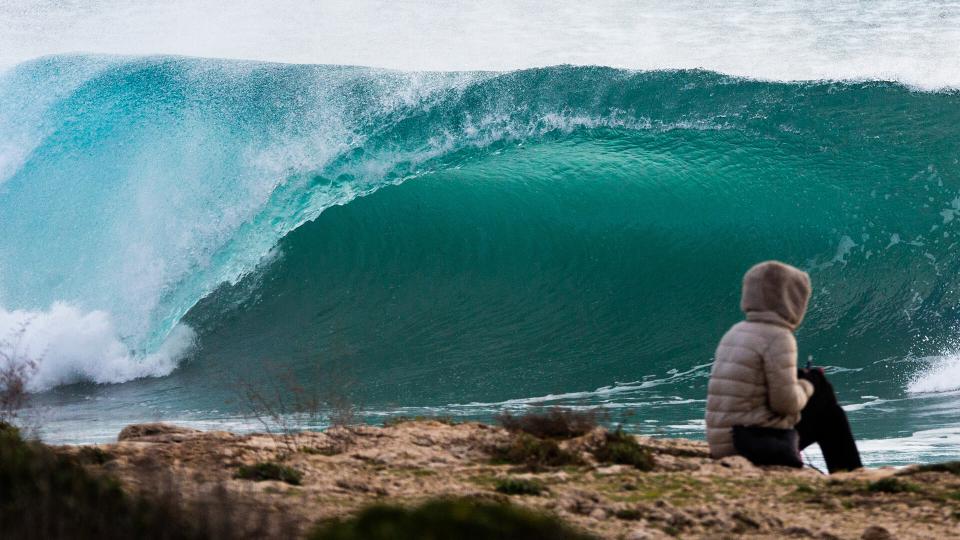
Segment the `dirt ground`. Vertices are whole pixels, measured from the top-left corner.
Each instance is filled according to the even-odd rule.
[[[240,435],[224,432],[203,432],[162,424],[132,425],[123,431],[117,444],[58,448],[58,452],[82,454],[91,469],[115,475],[127,489],[148,494],[172,489],[185,501],[200,501],[218,492],[244,502],[253,514],[284,520],[302,531],[322,519],[347,515],[372,502],[410,504],[441,496],[464,496],[506,501],[547,512],[602,538],[645,539],[674,538],[706,538],[936,539],[960,537],[960,476],[957,470],[926,471],[914,466],[903,469],[870,469],[828,476],[809,469],[758,468],[739,457],[711,460],[703,443],[688,440],[636,437],[639,444],[652,450],[656,466],[646,473],[630,466],[598,464],[586,450],[604,432],[600,430],[560,443],[565,449],[582,453],[585,464],[532,472],[510,465],[492,463],[488,449],[509,440],[512,435],[500,428],[478,423],[450,424],[434,421],[410,421],[387,427],[338,428],[327,432],[282,436],[264,434]],[[299,486],[275,480],[257,481],[235,478],[241,466],[267,461],[280,463],[303,473]],[[506,495],[496,490],[508,478],[531,480],[544,488],[538,495]]]

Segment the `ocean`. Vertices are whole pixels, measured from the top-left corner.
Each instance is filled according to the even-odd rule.
[[[45,440],[61,444],[111,440],[128,423],[159,420],[241,430],[259,427],[244,411],[242,388],[253,385],[284,395],[299,387],[348,398],[365,421],[423,414],[487,420],[500,411],[559,405],[604,410],[609,421],[643,434],[702,438],[706,386],[713,350],[722,333],[739,319],[739,278],[754,262],[777,258],[809,271],[816,292],[798,337],[801,361],[827,367],[869,465],[956,459],[960,451],[960,218],[960,4],[953,2],[692,5],[612,2],[584,8],[573,2],[457,3],[249,2],[91,2],[84,7],[33,1],[0,6],[0,86],[0,349],[38,364],[30,385]]]

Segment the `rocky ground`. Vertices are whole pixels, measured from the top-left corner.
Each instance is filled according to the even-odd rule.
[[[630,466],[598,464],[588,450],[604,435],[602,429],[561,443],[562,447],[582,456],[585,464],[532,472],[520,466],[493,463],[489,449],[507,443],[514,435],[500,428],[477,423],[451,424],[434,421],[409,421],[383,428],[366,426],[287,436],[198,431],[161,424],[136,425],[124,429],[116,444],[58,448],[59,452],[79,455],[91,470],[111,473],[129,490],[147,493],[173,492],[186,503],[207,500],[215,493],[241,502],[249,514],[291,523],[302,530],[319,520],[347,515],[372,502],[408,504],[439,496],[465,496],[501,500],[548,512],[602,538],[646,539],[669,538],[743,538],[900,539],[960,537],[960,468],[930,471],[916,466],[904,469],[876,469],[826,476],[810,469],[756,468],[741,457],[710,460],[703,442],[637,437],[641,446],[651,449],[656,466],[648,472]],[[276,480],[258,481],[236,478],[242,466],[273,461],[303,473],[298,485]],[[507,485],[543,487],[539,494],[503,494]]]

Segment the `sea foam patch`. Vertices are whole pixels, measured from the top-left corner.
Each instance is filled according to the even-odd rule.
[[[960,390],[960,354],[956,354],[939,357],[932,357],[927,359],[929,363],[927,367],[915,375],[907,385],[907,392],[914,394],[945,392]]]
[[[4,366],[33,364],[24,371],[29,375],[26,387],[31,391],[42,391],[59,385],[80,382],[111,383],[125,382],[136,378],[165,376],[175,369],[179,360],[190,350],[194,343],[194,331],[184,324],[178,325],[156,352],[144,356],[132,351],[124,344],[110,315],[103,311],[84,311],[65,303],[55,303],[46,311],[6,310],[0,307],[0,359],[8,364]]]

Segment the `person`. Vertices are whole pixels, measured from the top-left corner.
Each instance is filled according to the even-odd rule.
[[[711,371],[706,409],[706,433],[711,456],[717,458],[740,454],[759,465],[803,466],[799,450],[815,442],[820,443],[830,471],[859,468],[860,460],[847,420],[822,370],[798,370],[795,331],[804,319],[812,289],[809,276],[795,267],[776,261],[766,261],[751,268],[743,278],[741,306],[746,318],[729,329],[718,345]],[[816,390],[820,395],[811,400]],[[806,409],[809,403],[815,408]]]

